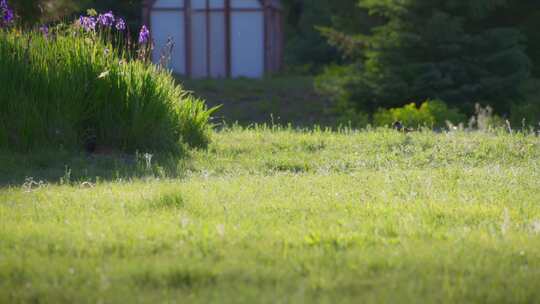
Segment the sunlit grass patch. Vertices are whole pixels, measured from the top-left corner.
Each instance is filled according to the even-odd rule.
[[[152,160],[152,168],[133,175],[128,174],[99,179],[87,177],[92,186],[83,185],[85,178],[73,178],[69,184],[51,177],[31,187],[15,182],[0,189],[0,302],[131,302],[150,303],[165,301],[252,303],[299,302],[342,303],[493,302],[536,302],[540,297],[537,285],[540,275],[540,154],[538,137],[526,134],[492,133],[444,133],[418,132],[407,134],[386,130],[328,132],[258,127],[248,130],[238,128],[215,133],[208,150],[191,151],[188,158],[168,162],[170,175],[160,175],[154,166],[165,166],[159,159]],[[84,165],[84,160],[72,171],[75,177]],[[93,172],[106,172],[104,167]]]

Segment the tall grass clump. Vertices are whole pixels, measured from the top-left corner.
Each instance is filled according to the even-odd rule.
[[[90,146],[126,151],[144,150],[175,152],[183,143],[195,147],[203,147],[208,143],[209,117],[213,110],[208,110],[203,101],[193,97],[176,84],[169,71],[148,63],[150,44],[147,31],[141,35],[135,52],[123,38],[121,24],[105,24],[100,31],[99,17],[81,17],[80,21],[70,25],[61,25],[50,29],[44,28],[27,31],[12,28],[0,30],[0,146],[20,151],[29,151],[43,147],[70,149],[79,149]]]

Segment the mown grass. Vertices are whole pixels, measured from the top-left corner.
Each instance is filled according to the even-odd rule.
[[[109,303],[189,302],[262,303],[288,302],[351,303],[483,302],[488,303],[534,303],[540,301],[540,140],[533,135],[498,133],[441,133],[421,132],[405,134],[387,130],[337,133],[270,128],[243,130],[237,128],[219,132],[207,151],[190,151],[188,157],[177,161],[158,159],[148,168],[132,169],[138,173],[95,180],[97,175],[106,175],[106,165],[62,184],[50,174],[48,182],[35,184],[14,180],[0,190],[0,302]],[[32,165],[22,166],[18,170],[32,174]],[[86,166],[83,160],[73,173]],[[87,159],[87,167],[97,166]]]

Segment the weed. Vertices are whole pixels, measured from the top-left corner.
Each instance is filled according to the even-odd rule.
[[[173,194],[168,194],[160,196],[157,200],[155,200],[151,201],[150,206],[153,209],[159,210],[160,209],[179,209],[184,207],[185,203],[183,198],[180,194],[176,193],[171,193]]]

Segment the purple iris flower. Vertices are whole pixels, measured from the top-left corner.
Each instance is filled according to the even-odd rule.
[[[116,29],[119,31],[124,31],[126,28],[126,24],[124,19],[120,18],[118,18],[116,24]]]
[[[146,25],[143,25],[140,31],[139,36],[139,41],[138,39],[139,44],[146,44],[149,42],[150,38],[150,33]]]
[[[99,15],[97,21],[101,26],[106,27],[112,27],[114,24],[115,18],[112,12],[110,10],[108,13],[102,14]]]
[[[7,0],[1,0],[0,3],[0,28],[8,25],[12,23],[14,19],[14,13],[12,9],[10,9],[7,3]]]
[[[96,24],[96,20],[94,17],[90,17],[80,16],[79,21],[80,25],[82,26],[85,31],[91,31],[95,30]]]
[[[4,12],[3,20],[5,24],[10,24],[14,19],[14,15],[13,10],[12,10],[8,8]]]
[[[42,25],[39,29],[41,31],[45,38],[47,38],[49,34],[49,29],[46,25]]]

